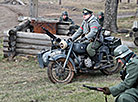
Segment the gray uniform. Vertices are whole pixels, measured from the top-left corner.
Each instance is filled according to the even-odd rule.
[[[93,14],[86,22],[84,19],[80,27],[75,33],[72,37],[73,42],[75,40],[82,35],[86,36],[84,37],[87,38],[88,41],[95,39],[96,35],[97,31],[98,33],[98,27],[99,29],[100,25],[97,19]],[[98,42],[96,42],[96,47],[95,45],[93,49],[92,46],[92,41],[87,47],[87,49],[86,49],[89,55],[92,57],[95,55],[95,49],[99,47],[100,45],[100,43]],[[101,34],[99,38],[101,41],[103,38]]]
[[[119,97],[116,98],[116,102],[138,102],[138,57],[135,57],[131,59],[126,65],[126,71],[127,75],[125,77],[124,81],[123,81],[119,84],[115,86],[109,88],[111,93],[114,97],[117,96]]]
[[[86,22],[84,19],[80,27],[77,31],[72,37],[72,40],[75,40],[82,35],[85,34],[85,37],[89,40],[90,40],[95,37],[96,34],[98,30],[98,28],[100,25],[97,20],[95,16],[93,14]]]

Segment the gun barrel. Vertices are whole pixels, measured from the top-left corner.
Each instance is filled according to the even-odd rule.
[[[41,27],[46,33],[50,38],[56,39],[58,37],[55,36],[46,29],[45,27]]]
[[[82,86],[85,87],[91,90],[100,91],[102,92],[103,90],[104,89],[99,87],[95,87],[84,85]]]

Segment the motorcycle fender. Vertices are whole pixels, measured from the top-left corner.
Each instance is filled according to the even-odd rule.
[[[48,65],[48,57],[50,53],[49,49],[48,51],[45,51],[39,52],[37,56],[40,68],[43,68]],[[45,62],[44,60],[45,58]]]
[[[49,59],[49,61],[56,61],[57,59],[64,58],[66,59],[66,55],[64,54],[58,54],[60,55],[51,56]],[[74,69],[72,70],[76,72],[75,73],[77,72],[75,65],[72,59],[73,58],[69,58],[69,60],[72,64]]]

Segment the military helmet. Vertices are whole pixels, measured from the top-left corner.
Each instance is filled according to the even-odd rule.
[[[122,58],[123,58],[132,52],[126,45],[121,45],[117,47],[117,49],[116,47],[114,51],[115,59]]]
[[[83,12],[81,12],[85,15],[94,13],[90,10],[85,8],[83,8]]]
[[[98,12],[98,16],[104,16],[104,13],[102,12]]]
[[[67,11],[63,11],[62,13],[62,17],[64,15],[68,16],[68,12]]]

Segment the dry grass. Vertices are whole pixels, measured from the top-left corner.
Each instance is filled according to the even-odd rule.
[[[84,74],[80,76],[75,77],[72,83],[66,85],[58,84],[54,84],[50,82],[46,73],[46,69],[40,69],[36,58],[32,58],[16,57],[13,62],[3,58],[2,45],[2,38],[0,38],[0,91],[0,102],[85,102],[103,102],[104,100],[104,96],[102,93],[93,91],[89,91],[89,90],[82,87],[83,84],[102,87],[107,86],[111,86],[116,84],[120,82],[119,73],[110,76],[106,76],[99,72],[98,71],[88,75]],[[81,12],[82,8],[86,7],[93,10],[96,14],[99,11],[103,11],[104,9],[104,3],[100,1],[105,1],[103,0],[85,0],[85,2],[82,1],[84,0],[62,0],[63,2],[63,7],[56,5],[58,4],[58,0],[53,0],[51,1],[55,4],[48,4],[51,0],[41,0],[38,2],[42,5],[40,7],[44,12],[45,13],[40,12],[41,16],[48,14],[55,13],[61,13],[61,11],[65,10],[69,11],[70,15],[77,21],[78,17],[76,16],[72,16],[78,14],[81,15]],[[136,4],[133,3],[129,4],[124,3],[119,5],[119,13],[131,12],[135,12],[136,8]],[[126,18],[124,19],[122,18],[118,20],[118,26],[121,28],[125,28],[130,29],[133,23],[134,18]],[[50,10],[52,8],[54,8],[50,11],[44,11],[45,5],[46,4],[42,4],[43,2],[47,3],[47,5],[51,5],[49,9],[46,10]],[[109,102],[114,102],[114,98],[111,96],[109,96],[108,99]],[[72,12],[72,10],[75,6],[76,10]],[[77,23],[81,23],[79,19]],[[132,49],[135,51],[138,49]],[[26,1],[28,0],[23,0]]]
[[[39,66],[36,58],[31,57],[27,58],[18,56],[14,58],[14,60],[3,59],[2,50],[0,50],[0,89],[0,102],[77,102],[84,102],[85,99],[85,102],[103,102],[104,100],[104,96],[102,93],[88,90],[88,89],[82,87],[83,84],[87,84],[87,85],[103,87],[106,86],[111,86],[117,83],[119,83],[120,79],[118,73],[110,76],[106,76],[102,74],[102,73],[98,71],[94,72],[91,74],[84,74],[76,76],[72,82],[72,83],[66,85],[62,84],[54,84],[50,82],[46,73],[46,68],[44,69],[39,68]],[[114,98],[111,96],[108,97],[109,102],[114,102]],[[0,45],[0,49],[2,48],[2,44],[1,42]],[[2,38],[0,40],[2,43]]]

